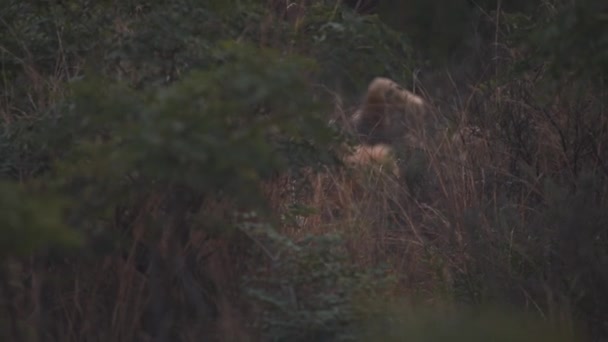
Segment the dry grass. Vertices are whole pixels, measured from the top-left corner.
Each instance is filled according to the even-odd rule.
[[[280,232],[296,241],[308,235],[341,233],[354,263],[366,269],[384,265],[400,280],[396,295],[418,296],[428,303],[447,306],[465,300],[485,302],[479,283],[497,293],[548,320],[575,326],[574,300],[551,288],[551,283],[528,284],[513,261],[515,257],[533,260],[543,243],[532,242],[526,230],[537,226],[536,218],[546,200],[542,183],[551,176],[571,186],[584,168],[607,175],[603,145],[608,141],[604,94],[591,87],[583,98],[556,93],[544,109],[534,105],[530,95],[538,85],[515,83],[481,100],[474,94],[465,103],[478,105],[461,108],[453,113],[441,113],[440,108],[432,108],[429,115],[433,130],[426,130],[427,125],[417,125],[410,130],[407,144],[396,146],[359,146],[345,159],[347,166],[339,171],[310,172],[295,180],[297,184],[306,184],[306,190],[293,199],[292,176],[284,175],[263,186],[273,214],[269,221],[275,224]],[[180,227],[172,221],[160,231],[148,219],[160,217],[161,197],[151,197],[142,204],[124,235],[126,256],[112,253],[100,259],[81,260],[49,267],[39,259],[23,260],[11,264],[9,285],[15,295],[11,303],[25,333],[44,341],[47,336],[34,336],[46,331],[63,341],[83,341],[95,336],[97,340],[119,341],[152,340],[152,335],[169,334],[166,327],[158,324],[171,316],[182,324],[183,330],[178,332],[183,341],[199,341],[203,335],[211,340],[232,341],[255,340],[255,331],[248,326],[248,306],[239,293],[240,278],[249,271],[252,263],[266,263],[275,256],[269,252],[260,259],[250,259],[250,247],[265,249],[258,237],[237,232],[226,237],[200,231],[189,231],[186,239],[180,237]],[[65,94],[63,84],[81,71],[78,63],[72,67],[59,63],[55,75],[40,75],[31,63],[24,61],[24,81],[29,83],[28,103],[19,106],[3,100],[0,109],[4,124],[8,126],[17,114],[28,118],[46,110]],[[200,214],[210,226],[233,219],[234,208],[230,202],[208,202],[204,204]],[[297,216],[296,222],[281,219],[290,216],[293,204],[313,209],[310,214]],[[191,322],[189,317],[174,317],[168,312],[180,312],[183,308],[195,311],[200,321]],[[514,121],[502,127],[512,127],[513,131],[498,130],[497,123],[506,118]],[[513,218],[503,227],[499,218],[505,212],[513,212]],[[608,190],[599,188],[598,202],[605,203]],[[444,118],[456,117],[457,127],[446,127]],[[519,135],[519,126],[531,131],[530,135]],[[269,44],[273,37],[261,37],[262,44]],[[160,256],[139,255],[159,250]],[[264,25],[272,25],[277,18],[271,17]],[[5,85],[7,95],[13,88]]]

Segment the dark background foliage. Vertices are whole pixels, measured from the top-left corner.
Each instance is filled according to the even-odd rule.
[[[5,1],[0,2],[0,218],[0,339],[7,341],[217,341],[468,340],[605,340],[608,335],[608,300],[607,159],[603,146],[608,142],[605,84],[608,70],[608,9],[604,1],[522,0],[286,1],[262,0],[172,1]],[[403,177],[397,180],[380,173],[353,173],[340,162],[341,153],[353,140],[341,124],[355,109],[370,79],[386,76],[426,98],[433,108],[435,136],[423,135],[426,148],[414,152],[398,146]],[[467,127],[478,133],[464,139],[458,132]]]

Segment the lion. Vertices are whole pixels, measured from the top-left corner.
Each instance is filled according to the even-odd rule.
[[[425,114],[428,110],[428,106],[422,98],[405,89],[391,79],[380,77],[376,77],[369,85],[361,107],[355,112],[351,119],[351,125],[355,133],[360,139],[363,144],[372,145],[381,144],[394,145],[398,140],[407,139],[413,133],[422,129],[425,119]]]
[[[345,164],[351,166],[360,168],[363,167],[374,167],[378,168],[382,171],[392,174],[398,178],[399,176],[399,169],[395,159],[393,149],[389,146],[382,144],[378,144],[373,146],[365,145],[360,145],[356,146],[352,154],[346,156],[344,159]]]

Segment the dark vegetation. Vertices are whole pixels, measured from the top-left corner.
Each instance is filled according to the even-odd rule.
[[[5,1],[0,2],[0,318],[0,341],[538,341],[606,341],[608,335],[608,135],[606,84],[608,72],[608,7],[604,0],[467,0],[340,1],[185,0],[163,1]],[[344,146],[353,142],[343,124],[356,106],[370,80],[377,76],[389,77],[426,98],[432,105],[433,133],[419,131],[423,147],[396,146],[401,178],[373,169],[347,170],[339,160]]]

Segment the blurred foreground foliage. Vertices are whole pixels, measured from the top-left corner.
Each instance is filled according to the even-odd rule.
[[[4,1],[0,6],[0,115],[3,123],[0,138],[1,292],[0,337],[13,341],[160,340],[366,340],[575,340],[569,325],[559,337],[541,324],[566,322],[583,327],[592,337],[606,336],[606,277],[606,166],[602,146],[608,139],[601,88],[606,76],[606,9],[601,1],[478,1],[405,1],[399,5],[381,1],[377,15],[360,15],[336,1],[303,1],[304,15],[293,20],[279,15],[282,1],[64,1]],[[492,159],[472,159],[470,169],[483,175],[468,189],[427,203],[410,193],[397,205],[405,225],[378,228],[364,238],[368,247],[395,264],[355,261],[372,259],[345,238],[331,234],[339,224],[319,224],[317,234],[285,233],[297,230],[283,219],[293,214],[293,183],[284,184],[280,196],[272,191],[283,178],[300,180],[319,170],[331,173],[339,163],[337,153],[347,141],[331,113],[346,110],[371,78],[384,75],[408,86],[419,62],[445,60],[474,48],[494,46],[503,40],[509,53],[491,58],[491,66],[506,57],[508,65],[476,85],[468,112],[470,122],[491,132]],[[445,315],[430,313],[394,299],[430,289],[432,300],[449,298],[447,305],[508,305],[545,318],[536,331],[536,319],[467,309]],[[425,269],[403,267],[414,254]],[[404,170],[408,174],[434,172],[427,166]],[[423,230],[426,238],[408,236],[411,226]],[[553,77],[530,77],[538,70],[551,70]],[[310,216],[328,208],[305,208]],[[428,213],[436,214],[432,222],[423,221]],[[350,227],[360,224],[349,220],[340,224]],[[436,278],[416,278],[427,271]],[[396,248],[391,243],[416,241]]]
[[[62,203],[61,198],[38,191],[27,191],[17,184],[5,181],[0,184],[0,210],[3,223],[0,232],[2,239],[0,245],[0,261],[4,261],[9,257],[30,255],[42,247],[50,245],[68,246],[77,246],[79,242],[78,236],[67,228],[63,220],[63,212],[67,203]]]

